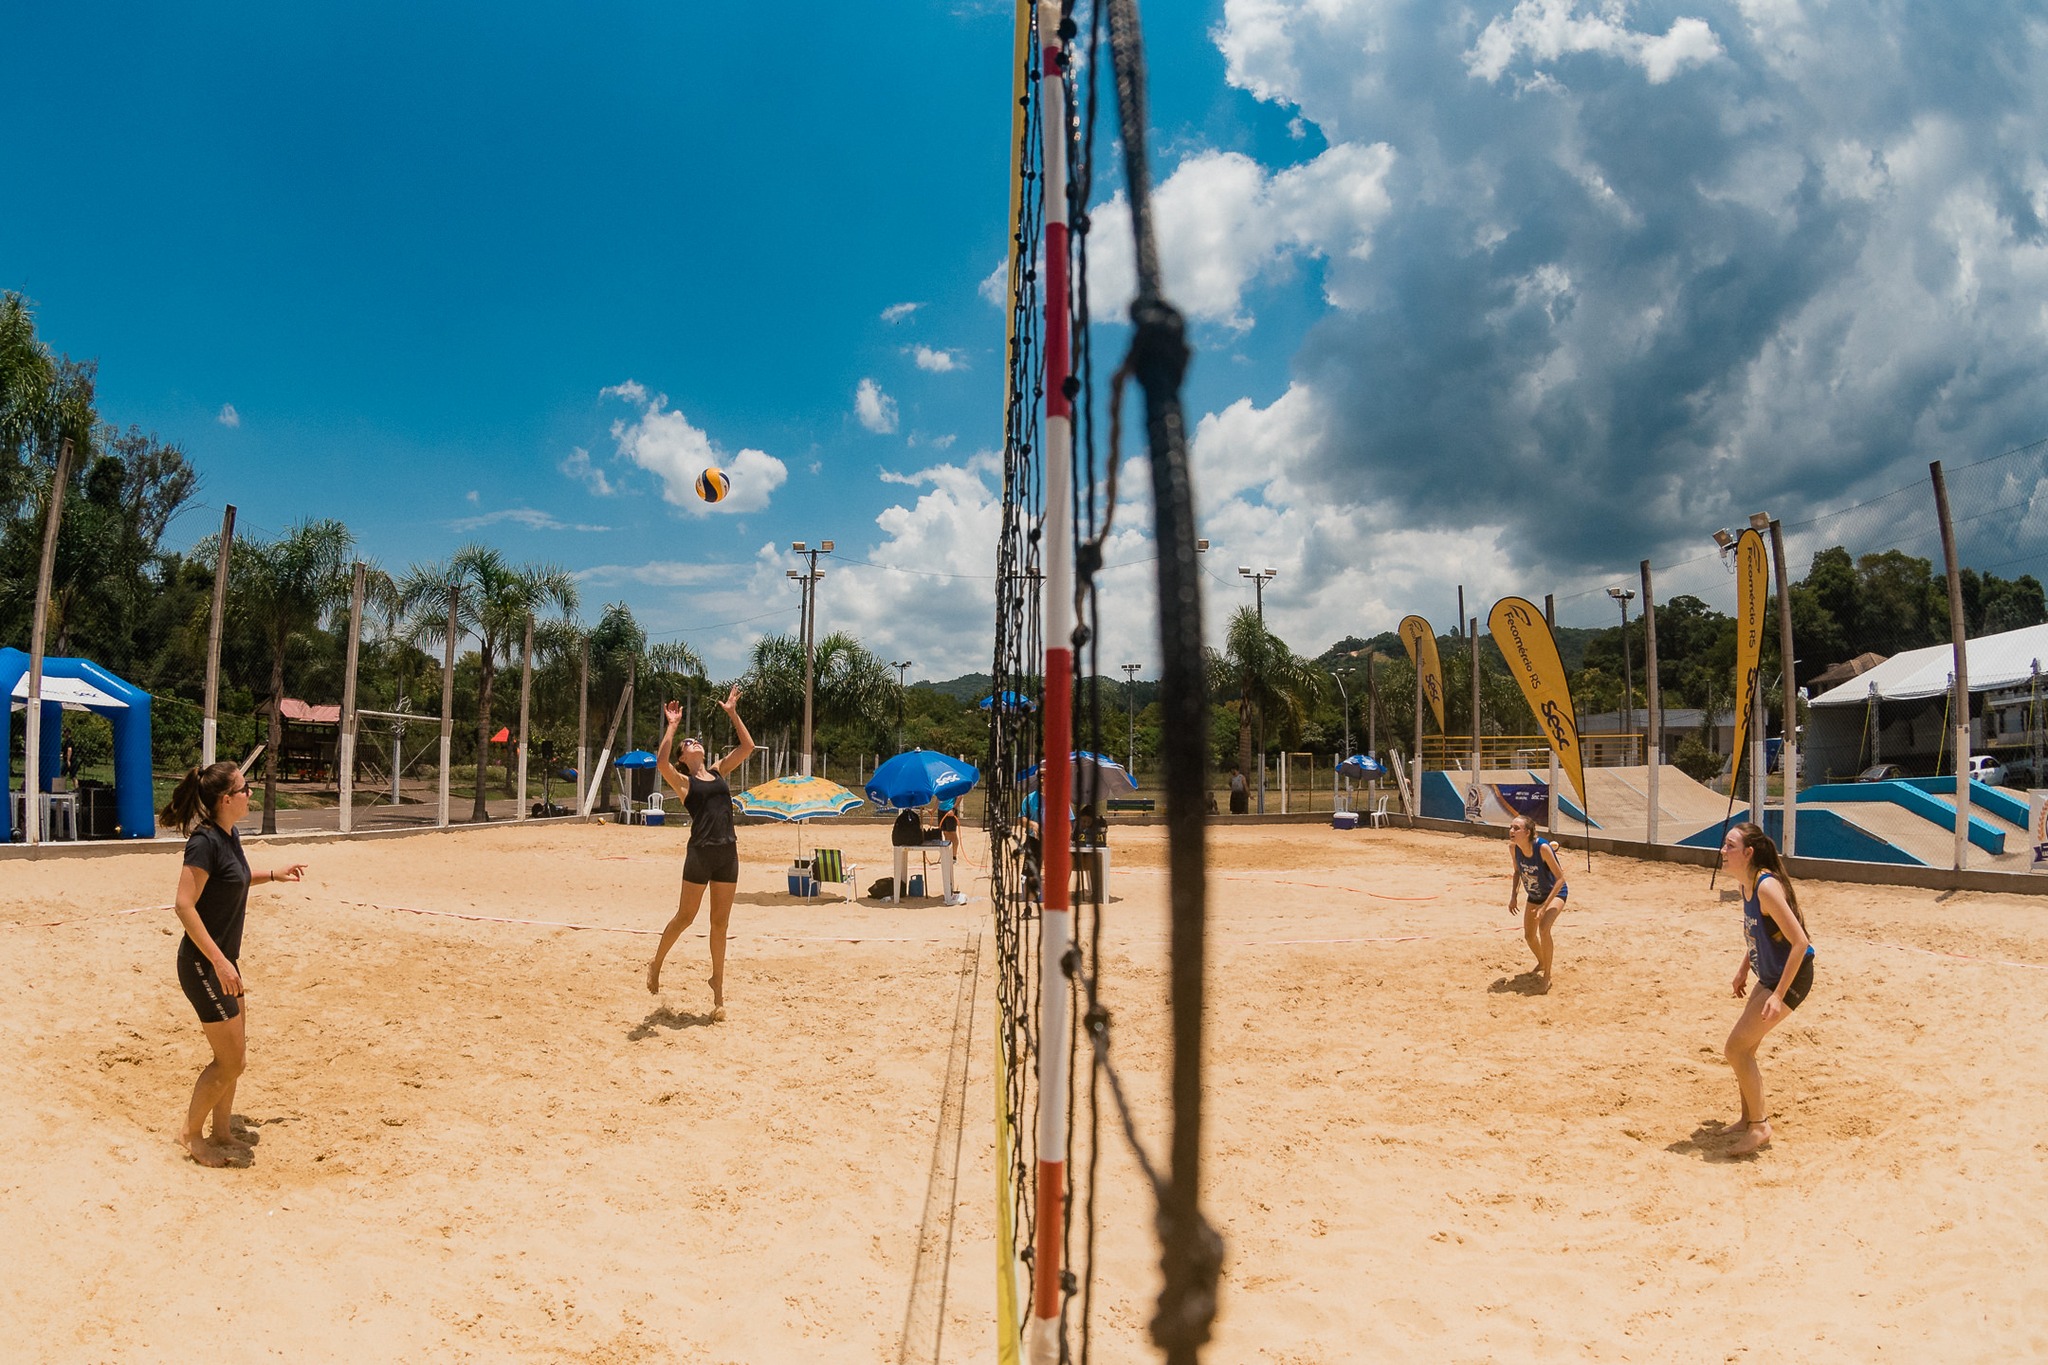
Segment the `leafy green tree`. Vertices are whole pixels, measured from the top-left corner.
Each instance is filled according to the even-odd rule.
[[[564,569],[548,564],[512,565],[493,547],[473,543],[460,549],[445,563],[414,568],[401,586],[400,597],[413,612],[419,636],[445,639],[450,591],[456,594],[456,629],[477,639],[479,667],[476,738],[477,772],[472,820],[488,820],[487,792],[483,774],[489,752],[495,683],[500,659],[510,659],[523,641],[527,623],[551,607],[566,616],[574,612],[579,599],[573,578]]]
[[[231,610],[241,615],[264,640],[271,661],[268,691],[270,710],[266,755],[262,833],[276,831],[276,795],[282,739],[282,702],[286,694],[285,674],[288,651],[318,630],[321,623],[347,610],[354,540],[344,524],[334,520],[306,520],[294,525],[276,541],[237,537],[230,556]]]
[[[1227,627],[1223,651],[1210,657],[1210,679],[1220,693],[1233,700],[1238,716],[1238,764],[1250,770],[1254,730],[1261,753],[1266,748],[1266,722],[1273,720],[1284,735],[1297,735],[1307,718],[1309,706],[1322,692],[1326,676],[1314,663],[1293,653],[1278,636],[1270,631],[1252,608],[1238,608]]]

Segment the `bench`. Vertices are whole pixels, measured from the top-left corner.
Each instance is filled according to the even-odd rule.
[[[1155,808],[1155,801],[1151,798],[1112,798],[1106,803],[1110,813],[1134,812],[1151,813]]]

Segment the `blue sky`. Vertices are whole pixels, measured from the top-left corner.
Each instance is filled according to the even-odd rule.
[[[993,450],[1000,440],[1002,316],[980,293],[1005,244],[1010,19],[1000,4],[908,4],[887,17],[845,7],[594,4],[564,11],[513,6],[14,6],[0,22],[14,204],[0,218],[0,285],[28,293],[53,346],[99,362],[103,413],[183,444],[205,476],[203,499],[273,533],[300,516],[340,516],[387,566],[435,558],[474,538],[582,572],[589,609],[614,599],[734,672],[752,634],[794,621],[786,542],[837,540],[820,616],[935,677],[986,665]],[[1465,11],[1373,0],[1146,5],[1167,287],[1195,321],[1190,388],[1205,532],[1218,542],[1212,612],[1238,606],[1237,563],[1280,566],[1267,613],[1304,652],[1419,608],[1447,619],[1452,592],[1585,590],[1604,574],[1691,542],[1738,501],[1792,514],[1900,483],[1931,457],[1986,454],[2048,432],[2048,405],[2025,384],[2047,353],[2036,287],[2048,282],[2040,19],[1970,3],[1902,17],[1883,4],[1490,2]],[[1135,505],[1112,552],[1111,652],[1150,660],[1146,517]],[[731,508],[706,516],[678,491],[709,451],[740,475]],[[1097,215],[1104,280],[1127,258],[1114,204]],[[218,513],[200,508],[173,530],[197,541]]]

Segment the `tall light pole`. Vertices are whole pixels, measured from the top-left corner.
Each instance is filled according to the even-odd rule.
[[[1269,566],[1255,573],[1249,566],[1238,566],[1240,576],[1252,582],[1255,588],[1255,601],[1258,620],[1263,632],[1263,586],[1277,576],[1277,569]],[[1263,721],[1263,705],[1257,708],[1258,783],[1257,814],[1265,814],[1266,762]]]
[[[1632,733],[1633,723],[1633,698],[1631,653],[1627,636],[1628,614],[1629,604],[1636,595],[1634,590],[1619,586],[1607,588],[1607,595],[1618,604],[1621,613],[1622,627],[1621,643],[1624,668],[1624,689],[1622,734]]]
[[[800,771],[802,776],[810,777],[812,770],[814,654],[816,603],[816,585],[825,575],[817,566],[818,556],[833,552],[834,542],[826,539],[813,548],[802,541],[792,542],[791,551],[808,559],[808,566],[804,571],[790,570],[785,575],[801,584],[801,635],[805,666],[804,685],[804,701]]]
[[[903,720],[903,702],[906,671],[915,661],[891,661],[888,666],[895,668],[899,675],[895,747],[900,754],[901,750],[901,736]]]
[[[1127,769],[1135,780],[1135,757],[1134,686],[1135,673],[1142,667],[1140,663],[1125,663],[1119,666],[1126,674],[1127,730]]]

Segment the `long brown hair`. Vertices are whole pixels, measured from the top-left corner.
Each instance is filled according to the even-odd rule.
[[[1769,872],[1779,881],[1791,908],[1803,930],[1807,926],[1798,904],[1795,887],[1784,869],[1780,853],[1774,842],[1763,828],[1754,822],[1745,822],[1736,826],[1736,832],[1742,836],[1745,847],[1751,852],[1754,866],[1758,869]]]
[[[221,761],[202,768],[190,768],[174,789],[167,804],[159,814],[164,821],[177,826],[185,834],[203,820],[211,818],[219,801],[233,788],[241,772],[234,762]]]

